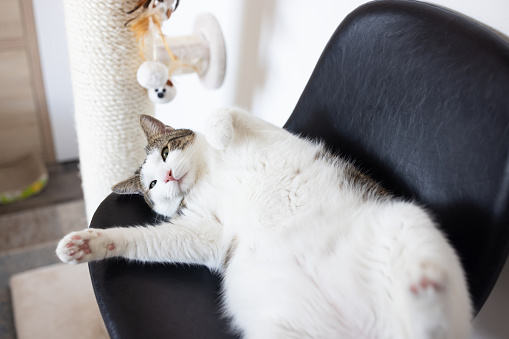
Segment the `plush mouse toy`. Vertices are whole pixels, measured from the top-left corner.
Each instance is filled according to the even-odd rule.
[[[151,101],[155,103],[161,103],[159,104],[167,103],[171,101],[175,98],[176,94],[176,90],[173,84],[169,79],[166,84],[164,86],[148,90],[148,94]]]
[[[178,3],[173,0],[143,0],[138,2],[137,6],[128,13],[133,13],[141,8],[142,13],[128,22],[135,33],[140,46],[140,54],[145,61],[139,67],[137,73],[137,79],[140,85],[147,89],[149,98],[155,103],[166,103],[172,101],[176,94],[176,91],[170,79],[171,73],[181,66],[179,60],[174,56],[166,42],[165,37],[161,29],[162,23],[170,18],[171,14],[176,10]],[[148,60],[145,55],[147,44],[149,47],[152,58]]]

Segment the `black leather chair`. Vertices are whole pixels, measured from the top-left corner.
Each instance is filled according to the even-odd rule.
[[[418,201],[428,207],[458,252],[465,268],[475,311],[479,310],[487,298],[506,260],[509,244],[509,47],[505,40],[487,28],[461,15],[436,6],[410,1],[377,1],[363,6],[351,13],[341,24],[326,47],[306,88],[285,127],[293,133],[324,140],[333,150],[339,150],[342,156],[354,159],[357,164],[395,193]],[[90,264],[90,271],[97,299],[111,338],[228,338],[227,325],[219,313],[220,279],[204,268],[178,265],[150,265],[114,259]],[[104,228],[119,225],[156,222],[157,217],[138,196],[120,196],[112,194],[101,204],[92,221],[91,227]]]

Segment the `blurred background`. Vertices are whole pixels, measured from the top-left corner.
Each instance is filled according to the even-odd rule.
[[[206,90],[194,74],[175,77],[174,82],[178,91],[176,99],[168,104],[156,106],[156,116],[171,126],[202,130],[205,118],[213,109],[224,106],[239,106],[279,126],[284,124],[297,102],[327,41],[346,15],[367,1],[355,0],[217,0],[181,0],[179,8],[164,29],[166,34],[172,36],[188,35],[192,32],[194,19],[200,12],[209,12],[215,15],[221,25],[227,49],[227,71],[223,86],[217,90]],[[55,191],[55,195],[38,204],[28,202],[11,207],[0,206],[0,236],[11,237],[19,213],[59,203],[73,201],[73,212],[82,208],[78,176],[79,154],[73,116],[73,97],[68,60],[65,21],[62,0],[1,0],[0,23],[0,165],[13,160],[16,155],[28,150],[38,153],[41,161],[61,185],[57,188],[46,188]],[[509,324],[504,319],[509,312],[509,275],[506,268],[495,290],[476,322],[476,338],[509,338]],[[437,0],[429,2],[455,10],[495,29],[505,36],[509,36],[509,0]],[[36,261],[16,269],[10,261],[20,250],[13,245],[0,242],[0,290],[0,338],[14,337],[7,281],[11,275],[22,270],[52,263],[54,258]],[[49,242],[47,258],[54,243],[70,226],[64,226],[41,242]],[[78,217],[60,223],[67,224],[85,221],[81,213]],[[28,239],[26,228],[18,232],[19,238]],[[35,246],[36,240],[28,240],[19,246]]]

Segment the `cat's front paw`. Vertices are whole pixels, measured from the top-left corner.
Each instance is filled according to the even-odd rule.
[[[61,240],[58,245],[56,251],[57,255],[62,262],[76,264],[86,262],[103,258],[107,256],[107,252],[115,249],[115,245],[104,236],[102,231],[95,229],[88,229],[82,231],[70,233]]]
[[[207,119],[205,133],[207,141],[213,148],[220,150],[225,150],[230,143],[233,137],[233,119],[231,109],[222,109],[215,112]]]

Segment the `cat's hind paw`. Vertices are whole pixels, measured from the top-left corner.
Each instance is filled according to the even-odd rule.
[[[411,324],[412,332],[409,337],[419,339],[439,339],[452,338],[451,333],[450,322],[448,314],[448,285],[447,274],[443,267],[438,263],[433,261],[424,261],[415,266],[411,273],[408,288],[409,295]]]
[[[106,257],[106,252],[114,249],[115,247],[113,243],[108,243],[107,239],[100,239],[102,232],[92,229],[87,229],[87,230],[71,233],[64,237],[59,243],[56,250],[56,254],[61,261],[66,263],[77,264]],[[101,245],[104,242],[105,246]]]
[[[223,109],[217,111],[210,116],[207,120],[205,129],[205,133],[207,141],[213,148],[220,150],[225,150],[230,143],[233,137],[233,120],[231,111],[228,109]]]
[[[417,267],[411,279],[412,279],[410,284],[409,289],[412,295],[416,297],[422,297],[426,295],[430,295],[442,292],[446,289],[446,276],[445,271],[436,264],[430,261],[424,261]]]

